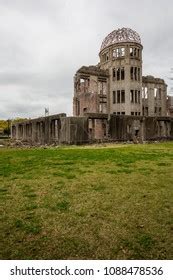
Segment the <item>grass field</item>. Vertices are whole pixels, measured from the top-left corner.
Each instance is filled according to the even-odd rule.
[[[75,147],[24,149],[10,149],[0,148],[0,259],[173,259],[173,143],[135,145],[114,145],[106,147]]]

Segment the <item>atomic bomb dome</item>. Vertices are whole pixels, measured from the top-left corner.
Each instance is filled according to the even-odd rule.
[[[75,74],[74,79],[73,117],[68,117],[64,114],[58,114],[25,121],[12,124],[12,138],[18,140],[31,143],[32,146],[35,143],[43,145],[44,144],[82,144],[106,141],[132,141],[135,143],[151,140],[164,139],[173,139],[173,118],[167,116],[171,114],[171,100],[167,98],[167,86],[163,79],[155,78],[150,75],[146,76],[142,76],[142,52],[143,48],[140,37],[137,32],[129,28],[123,28],[112,31],[103,41],[99,55],[99,61],[96,65],[84,66],[80,67]]]
[[[101,49],[101,51],[105,48],[111,45],[116,43],[127,42],[133,42],[141,44],[141,40],[139,34],[135,31],[129,28],[122,28],[113,31],[105,37],[105,38],[102,43],[100,51]]]

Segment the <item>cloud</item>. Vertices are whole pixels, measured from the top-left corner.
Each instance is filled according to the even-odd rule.
[[[28,1],[18,0],[0,0],[0,34],[1,38],[0,49],[0,118],[12,118],[18,116],[35,117],[44,114],[44,107],[49,107],[50,113],[66,112],[72,115],[73,81],[73,77],[77,69],[84,65],[98,64],[99,59],[98,55],[101,43],[105,36],[113,30],[120,27],[129,27],[137,31],[141,36],[144,48],[143,53],[143,74],[151,74],[165,79],[167,83],[171,86],[170,80],[168,80],[170,70],[173,66],[172,50],[173,40],[171,35],[173,22],[171,13],[173,6],[172,2],[167,0],[164,1],[158,0],[155,6],[155,1],[147,0],[142,2],[135,0],[128,1],[112,0],[78,0],[74,1],[68,0],[32,0]]]

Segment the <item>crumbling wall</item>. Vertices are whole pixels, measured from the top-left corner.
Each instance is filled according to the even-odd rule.
[[[173,138],[173,127],[172,123],[173,121],[171,118],[167,117],[147,117],[125,116],[121,116],[111,115],[111,117],[109,123],[109,131],[111,139],[119,141],[126,141],[131,140],[129,141],[136,139],[140,141],[147,140],[154,140],[169,139]]]
[[[167,139],[171,139],[172,137],[172,131],[171,133],[172,126],[171,128],[172,124],[171,118],[167,117],[146,117],[145,120],[145,136],[146,140],[156,140]]]
[[[133,116],[111,115],[108,122],[108,114],[102,114],[90,113],[83,117],[66,117],[63,115],[57,115],[25,121],[25,122],[16,123],[12,125],[12,138],[18,140],[25,141],[33,145],[38,144],[38,145],[51,144],[83,144],[96,141],[106,141],[110,140],[117,141],[134,141],[141,142],[145,140],[173,139],[173,118],[169,117],[151,117]]]
[[[114,140],[121,141],[130,141],[135,139],[133,138],[136,138],[142,141],[144,138],[144,126],[143,119],[142,117],[134,116],[123,116],[111,115],[109,123],[109,130],[110,138]]]
[[[142,79],[142,104],[143,108],[142,108],[144,117],[145,116],[166,116],[167,114],[167,110],[166,106],[167,100],[167,86],[164,81],[163,79],[157,78],[153,78],[155,77],[148,75],[150,76],[143,76]]]
[[[97,66],[82,66],[76,73],[74,79],[74,87],[73,110],[73,115],[76,116],[84,116],[86,112],[87,113],[107,113],[107,105],[108,83],[108,77],[109,75],[107,71],[103,70],[102,70]]]
[[[60,143],[69,144],[79,144],[88,143],[89,141],[88,122],[88,118],[86,117],[63,117],[65,118],[61,118],[61,124],[60,139]]]
[[[167,105],[166,103],[167,111],[167,115],[173,117],[173,96],[167,96]]]
[[[19,140],[28,142],[34,145],[34,144],[38,144],[42,145],[46,144],[59,143],[60,135],[60,118],[66,116],[66,114],[59,114],[55,115],[34,119],[31,119],[21,122],[12,123],[12,138],[16,140]]]

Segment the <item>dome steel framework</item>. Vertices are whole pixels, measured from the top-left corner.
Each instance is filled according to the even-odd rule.
[[[133,42],[141,44],[141,40],[139,34],[135,31],[129,28],[121,28],[123,29],[118,29],[111,32],[111,33],[106,36],[102,43],[100,51],[101,49],[101,51],[105,48],[111,45],[116,43],[127,42]]]

